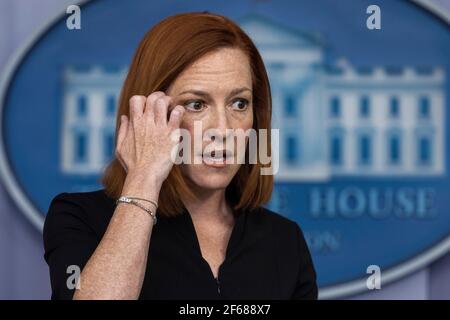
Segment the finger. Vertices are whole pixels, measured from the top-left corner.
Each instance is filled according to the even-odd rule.
[[[163,125],[167,125],[167,114],[169,105],[172,101],[172,97],[168,96],[164,96],[157,99],[154,106],[155,120],[155,124]]]
[[[164,96],[165,94],[164,92],[160,91],[155,91],[147,97],[146,101],[145,112],[144,112],[147,117],[154,120],[154,111],[155,101],[159,98]]]
[[[121,115],[120,119],[120,123],[117,140],[116,145],[116,149],[120,148],[126,136],[126,135],[128,128],[128,119],[126,115]]]
[[[168,125],[169,126],[174,129],[179,128],[185,111],[185,108],[183,107],[184,106],[178,105],[171,111],[169,120]]]
[[[121,123],[119,129],[117,142],[116,147],[115,155],[119,162],[125,170],[127,173],[127,167],[124,160],[123,159],[120,152],[123,148],[122,145],[126,136],[128,129],[128,125],[129,123],[127,118],[124,114],[121,117]]]
[[[128,168],[123,159],[119,154],[117,157],[117,158],[119,162],[124,169],[126,173],[128,172]]]
[[[135,95],[131,97],[129,105],[130,109],[130,119],[132,124],[133,124],[141,118],[143,114],[146,98],[147,97],[139,95]]]

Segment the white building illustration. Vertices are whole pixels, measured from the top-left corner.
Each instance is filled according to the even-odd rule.
[[[243,19],[240,24],[254,41],[263,57],[270,78],[273,102],[273,115],[272,128],[279,128],[280,137],[279,144],[273,143],[274,151],[279,150],[279,171],[275,178],[279,181],[294,181],[327,180],[333,176],[434,176],[445,174],[445,134],[444,130],[445,108],[445,75],[442,68],[389,67],[379,66],[368,68],[354,67],[349,61],[342,59],[332,66],[325,64],[323,45],[317,36],[279,26],[261,17],[253,15]],[[115,116],[117,100],[127,69],[107,70],[94,66],[85,70],[67,69],[64,75],[64,113],[62,139],[62,171],[69,174],[99,174],[113,153]]]
[[[390,176],[420,176],[441,175],[445,173],[445,145],[444,136],[445,100],[444,87],[445,75],[442,68],[417,68],[409,67],[397,68],[380,66],[369,68],[356,68],[343,58],[334,67],[324,64],[324,55],[322,42],[317,35],[303,33],[277,25],[262,17],[253,15],[241,20],[241,26],[254,41],[263,57],[270,79],[273,98],[273,118],[272,127],[280,129],[279,153],[280,168],[276,177],[279,181],[300,180],[327,180],[333,176],[351,175]]]
[[[114,144],[115,120],[118,98],[122,84],[127,72],[126,68],[109,68],[94,67],[82,68],[69,67],[65,69],[63,79],[64,83],[63,106],[63,124],[61,136],[61,169],[64,174],[97,174],[102,171],[114,152]]]

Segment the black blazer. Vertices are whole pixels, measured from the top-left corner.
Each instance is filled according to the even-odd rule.
[[[296,223],[267,209],[261,207],[251,212],[240,212],[236,215],[235,224],[228,243],[225,260],[221,266],[218,278],[214,278],[213,274],[206,260],[202,257],[194,226],[189,213],[185,209],[180,216],[172,218],[158,216],[158,221],[152,231],[146,273],[139,299],[316,299],[318,292],[315,272],[310,254],[301,230]],[[43,233],[45,253],[44,257],[49,266],[52,290],[52,299],[69,299],[73,297],[74,290],[67,288],[66,282],[68,277],[67,266],[76,265],[82,269],[96,248],[106,230],[115,208],[115,201],[101,189],[93,192],[71,193],[59,193],[51,202],[46,219]]]

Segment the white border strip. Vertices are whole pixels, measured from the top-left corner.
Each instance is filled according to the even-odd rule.
[[[382,272],[382,280],[383,284],[387,284],[425,267],[431,262],[437,259],[450,251],[450,234],[437,244],[414,257],[406,261],[388,269]],[[361,279],[348,282],[342,284],[334,285],[320,289],[319,294],[319,299],[334,299],[352,295],[366,291],[367,292],[366,278]],[[450,24],[450,12],[441,6],[429,0],[410,0],[410,1],[427,10],[438,17],[442,19],[445,23]]]
[[[2,136],[3,128],[3,114],[4,102],[6,97],[7,89],[17,68],[19,67],[22,60],[39,38],[40,39],[46,32],[46,31],[65,16],[65,10],[62,14],[48,20],[43,26],[32,33],[27,39],[11,56],[11,57],[5,65],[0,78],[0,177],[3,182],[3,184],[18,207],[38,230],[42,231],[44,222],[42,215],[38,212],[34,206],[24,193],[16,180],[9,165],[8,159],[6,155],[6,150]],[[82,5],[91,0],[80,0],[77,5]]]
[[[0,176],[6,189],[18,207],[38,230],[42,231],[44,221],[42,216],[25,195],[15,179],[7,159],[3,139],[4,138],[0,136]],[[435,260],[450,251],[450,234],[436,245],[415,257],[383,272],[382,277],[383,284],[387,284],[427,266],[430,262]],[[64,17],[66,12],[51,19],[41,28],[32,34],[14,54],[5,67],[0,78],[0,135],[2,134],[3,112],[3,103],[6,95],[6,91],[14,75],[14,71],[19,67],[22,60],[38,39],[52,26]],[[319,290],[319,299],[328,299],[339,298],[362,292],[367,290],[366,283],[366,279],[360,279],[342,284],[326,287]],[[442,6],[429,0],[410,0],[444,20],[448,24],[450,24],[450,12],[443,10]],[[82,0],[76,5],[83,5],[91,0]]]

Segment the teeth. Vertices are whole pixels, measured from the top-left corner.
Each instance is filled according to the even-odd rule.
[[[217,160],[221,160],[226,158],[222,156],[216,156],[218,157],[214,156],[204,156],[204,158],[208,159]]]
[[[216,151],[213,151],[209,154],[204,154],[203,156],[204,158],[215,159],[220,159],[232,157],[232,152],[230,151],[224,150],[222,151],[218,151],[216,155]]]

